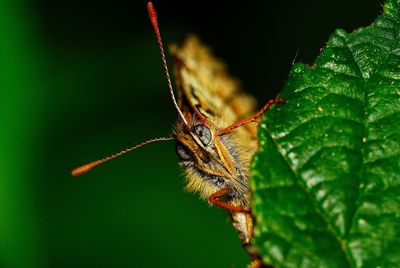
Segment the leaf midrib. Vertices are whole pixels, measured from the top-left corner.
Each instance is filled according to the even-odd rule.
[[[362,90],[364,94],[363,98],[364,102],[362,104],[363,113],[364,117],[361,121],[363,125],[363,134],[361,138],[361,143],[360,154],[362,158],[361,167],[358,172],[357,181],[358,179],[355,204],[355,208],[352,212],[352,214],[350,217],[350,221],[351,223],[345,235],[345,241],[342,249],[344,250],[346,256],[351,260],[350,264],[354,267],[356,266],[356,261],[351,249],[349,248],[349,244],[348,237],[355,223],[355,216],[358,209],[358,205],[360,200],[360,185],[362,176],[361,175],[364,166],[365,160],[365,155],[364,155],[366,140],[367,120],[366,109],[365,109],[368,102],[368,96],[366,88],[366,79],[365,79],[361,68],[356,60],[354,53],[351,48],[350,48],[346,38],[345,43],[346,41],[346,47],[349,51],[351,56],[361,75],[360,77],[363,81],[363,86]],[[380,66],[383,64],[381,62]],[[386,57],[385,60],[386,62]]]
[[[399,32],[394,29],[395,33],[395,37],[392,39],[384,38],[389,42],[391,42],[389,50],[386,54],[384,58],[376,68],[376,69],[367,79],[363,74],[362,70],[357,61],[355,55],[353,51],[349,45],[346,38],[346,46],[352,56],[353,60],[361,74],[361,79],[363,79],[363,91],[364,95],[363,112],[364,117],[362,121],[364,126],[363,133],[362,144],[360,149],[361,153],[362,160],[361,167],[358,173],[358,185],[360,186],[361,181],[362,177],[361,174],[364,169],[370,162],[366,161],[365,155],[366,145],[369,141],[367,135],[367,129],[369,125],[369,120],[368,122],[369,115],[367,112],[366,108],[369,103],[369,94],[367,86],[366,86],[368,81],[376,76],[381,68],[384,66],[395,47],[397,41],[399,37]],[[358,187],[355,209],[351,216],[350,225],[349,229],[346,233],[346,239],[347,243],[345,243],[346,251],[349,252],[344,254],[349,254],[353,263],[354,267],[356,266],[356,260],[354,256],[353,252],[349,247],[348,235],[349,235],[356,224],[356,215],[359,208],[360,200],[360,187]],[[392,19],[396,25],[399,22],[387,15],[386,19]],[[376,26],[384,29],[388,29],[392,30],[394,28],[386,27]],[[375,27],[375,21],[370,27]]]
[[[319,205],[314,202],[313,198],[311,198],[310,193],[306,187],[305,188],[304,182],[294,169],[292,167],[290,163],[290,161],[283,152],[284,150],[280,148],[279,144],[277,142],[273,137],[273,136],[268,129],[269,128],[265,128],[265,129],[277,150],[284,160],[289,169],[292,173],[297,179],[295,183],[300,186],[300,187],[306,194],[307,198],[313,206],[314,207],[314,211],[319,215],[326,225],[328,230],[333,236],[335,238],[347,259],[349,266],[352,266],[352,261],[351,263],[352,257],[350,260],[350,256],[348,256],[343,244],[344,241],[338,238],[335,234],[334,227],[326,220],[322,211],[320,210]]]

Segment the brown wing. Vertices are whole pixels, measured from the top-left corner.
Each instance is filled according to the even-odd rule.
[[[183,112],[200,114],[215,123],[232,124],[244,117],[251,115],[255,109],[255,99],[241,91],[239,82],[228,75],[226,66],[223,62],[213,56],[209,48],[203,45],[196,36],[191,35],[184,40],[181,45],[177,45],[171,46],[171,52],[174,57],[174,63],[177,87],[178,87],[178,103]],[[225,127],[216,125],[216,127]]]

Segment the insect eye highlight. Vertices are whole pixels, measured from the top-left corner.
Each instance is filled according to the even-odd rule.
[[[183,145],[181,143],[177,143],[176,146],[176,152],[178,156],[181,160],[188,160],[192,159],[192,156],[188,149]]]
[[[194,131],[200,140],[205,146],[209,144],[211,141],[211,133],[210,129],[206,126],[202,124],[201,124],[194,126]]]

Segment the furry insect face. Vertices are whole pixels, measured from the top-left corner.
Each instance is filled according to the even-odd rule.
[[[211,194],[220,189],[227,187],[232,191],[227,200],[241,199],[245,199],[244,197],[248,191],[246,171],[242,170],[242,166],[238,157],[231,135],[225,135],[221,137],[217,136],[212,126],[204,123],[194,122],[190,129],[184,128],[178,124],[179,131],[175,132],[174,137],[176,140],[176,152],[180,160],[180,165],[185,171],[187,180],[187,184],[186,188],[190,191],[198,191],[203,198],[208,198]],[[238,202],[242,205],[247,202]]]

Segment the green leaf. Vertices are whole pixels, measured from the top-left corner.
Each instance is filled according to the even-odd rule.
[[[400,267],[400,36],[400,0],[388,0],[384,7],[384,12],[371,26],[359,29],[350,34],[338,29],[330,38],[325,48],[312,66],[297,64],[293,66],[288,80],[280,96],[287,100],[287,104],[278,104],[264,116],[259,132],[260,148],[254,158],[252,169],[253,210],[256,220],[254,245],[259,248],[264,262],[281,267]]]

